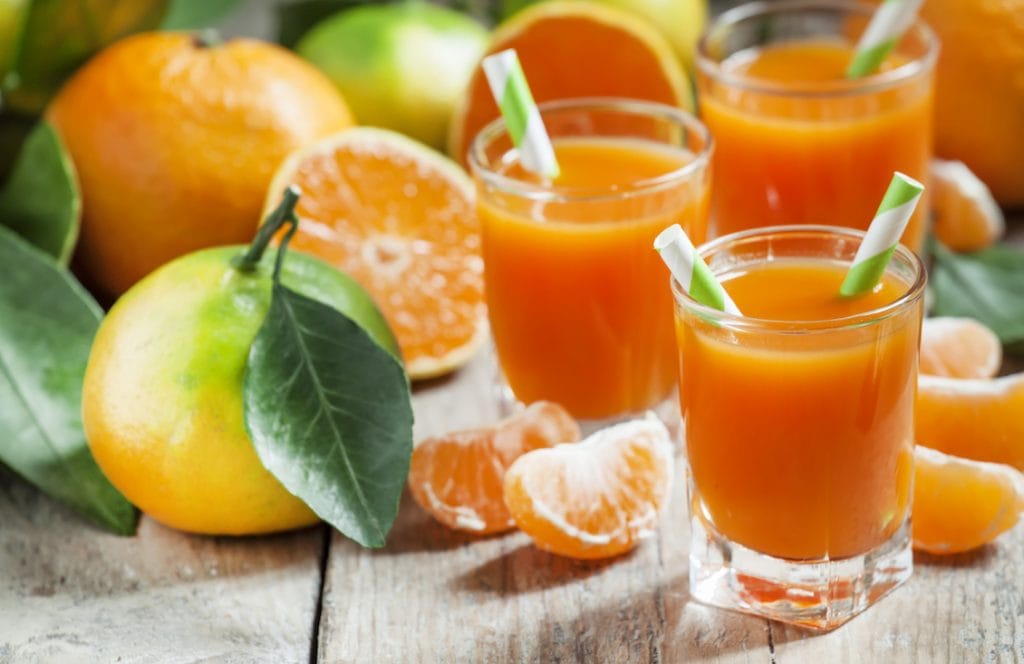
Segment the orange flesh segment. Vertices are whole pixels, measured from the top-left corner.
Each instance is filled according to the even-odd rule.
[[[505,477],[504,498],[516,524],[529,535],[539,548],[561,555],[581,559],[606,558],[624,553],[653,532],[670,492],[673,466],[672,448],[665,425],[653,418],[624,423],[599,431],[580,443],[540,450],[521,456],[509,469]]]
[[[576,2],[546,3],[526,10],[496,32],[487,52],[491,54],[510,48],[516,50],[535,102],[584,97],[614,97],[640,99],[689,108],[690,104],[685,77],[668,44],[660,34],[631,15],[617,10]],[[500,115],[482,68],[478,66],[472,76],[462,105],[454,114],[450,146],[450,156],[464,164],[472,141],[482,128]]]
[[[289,183],[298,185],[303,192],[296,209],[302,223],[290,246],[317,256],[349,274],[371,293],[395,334],[412,378],[434,376],[462,363],[479,344],[484,329],[483,276],[479,231],[471,188],[454,164],[439,166],[435,161],[444,159],[420,146],[406,150],[412,142],[378,130],[356,129],[323,143],[325,148],[307,152],[286,176]]]
[[[490,427],[458,432],[424,440],[413,451],[408,484],[415,501],[443,524],[451,528],[482,534],[500,532],[512,528],[514,524],[502,498],[502,485],[506,469],[521,455],[529,451],[579,439],[580,433],[578,425],[562,407],[549,402],[535,402],[524,411]]]
[[[915,453],[915,470],[913,524],[913,545],[915,549],[937,554],[950,554],[966,551],[984,545],[1015,525],[1024,507],[1024,475],[1009,466],[971,461],[950,456],[934,450],[917,446]]]
[[[923,320],[920,353],[920,373],[929,375],[959,378],[991,378],[998,373],[1002,360],[1002,345],[993,331],[973,319],[952,317],[934,317]]]
[[[985,184],[961,162],[932,159],[930,167],[931,181],[930,185],[931,205],[934,216],[933,232],[942,243],[955,251],[968,252],[980,250],[993,245],[1005,232],[1005,220],[1003,214]]]
[[[945,453],[969,459],[1006,464],[1024,471],[1024,372],[995,379],[962,379],[920,375],[915,411],[916,439],[921,444]]]

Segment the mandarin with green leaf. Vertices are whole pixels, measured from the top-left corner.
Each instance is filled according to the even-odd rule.
[[[264,467],[247,432],[243,407],[243,388],[251,346],[270,308],[275,251],[267,248],[247,270],[236,266],[245,246],[231,246],[202,250],[174,260],[143,279],[119,299],[99,327],[90,355],[83,386],[83,423],[92,454],[111,483],[144,512],[165,525],[190,532],[230,535],[265,533],[309,525],[318,520],[314,512],[290,492]],[[282,263],[280,282],[289,289],[338,310],[360,325],[375,342],[397,357],[398,349],[391,331],[369,296],[355,281],[316,258],[293,251]],[[262,237],[261,253],[271,236]]]

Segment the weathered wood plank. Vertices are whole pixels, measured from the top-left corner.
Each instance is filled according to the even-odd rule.
[[[707,609],[690,603],[687,586],[687,535],[683,481],[679,481],[659,535],[623,559],[600,563],[579,563],[541,552],[521,533],[480,539],[452,532],[434,522],[406,494],[398,521],[384,550],[365,551],[336,534],[332,542],[325,584],[319,655],[324,662],[596,662],[769,661],[767,623],[756,619]],[[495,420],[497,413],[490,387],[493,365],[490,353],[484,353],[454,378],[417,389],[414,399],[417,417],[417,438]]]
[[[103,533],[0,467],[0,664],[30,664],[36,662],[190,662],[214,660],[218,662],[305,662],[309,660],[320,581],[320,558],[325,530],[321,528],[270,537],[233,539],[191,536],[176,532],[144,517],[136,537],[126,538]]]
[[[834,632],[816,636],[789,626],[771,625],[776,657],[778,663],[831,661],[854,662],[1024,662],[1024,528],[1019,527],[995,543],[975,552],[947,557],[916,555],[914,575],[909,582],[877,605]]]

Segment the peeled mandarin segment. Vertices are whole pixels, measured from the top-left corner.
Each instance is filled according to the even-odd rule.
[[[1002,360],[1002,345],[994,332],[979,322],[969,318],[947,317],[925,318],[922,327],[920,354],[920,373],[929,375],[959,378],[992,378],[998,373]]]
[[[933,159],[930,165],[930,183],[931,205],[934,215],[934,233],[946,246],[958,251],[976,251],[993,245],[1005,232],[1005,220],[1003,214],[986,185],[962,162]]]
[[[417,503],[443,524],[451,528],[481,534],[496,533],[515,527],[502,498],[502,485],[506,469],[520,456],[529,451],[579,439],[580,433],[575,421],[561,406],[548,402],[536,402],[521,412],[490,427],[457,432],[422,441],[413,451],[408,482],[410,490]]]
[[[1024,471],[1024,372],[995,379],[961,379],[919,375],[915,413],[916,439],[922,444],[945,453],[973,460],[1007,464]]]
[[[915,470],[913,524],[913,545],[915,549],[937,554],[951,554],[970,550],[990,542],[1016,524],[1024,507],[1024,474],[1006,465],[970,461],[918,446],[915,451]]]
[[[297,184],[303,192],[296,209],[301,222],[290,246],[323,259],[350,275],[370,292],[395,333],[411,379],[439,376],[467,362],[486,338],[482,258],[472,185],[467,175],[453,162],[424,146],[394,132],[358,127],[332,136],[292,154],[279,169],[268,192],[267,207],[272,206],[285,186]]]
[[[516,50],[534,99],[538,103],[559,99],[583,97],[619,97],[651,101],[692,109],[692,99],[687,78],[666,39],[646,20],[624,10],[586,2],[554,0],[533,5],[516,14],[497,28],[487,51],[489,55],[512,47]],[[449,155],[465,165],[472,140],[485,125],[500,115],[481,66],[477,66],[453,115],[449,135]]]
[[[656,418],[651,417],[610,427],[595,433],[582,442],[538,450],[521,456],[506,472],[504,487],[505,502],[517,526],[529,535],[539,548],[572,558],[593,559],[615,556],[634,548],[639,541],[653,533],[670,492],[673,469],[672,447],[667,429]]]

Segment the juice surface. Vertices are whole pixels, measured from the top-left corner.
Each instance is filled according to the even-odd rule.
[[[561,191],[605,191],[598,200],[575,199],[564,202],[540,203],[481,196],[478,205],[481,219],[486,290],[491,326],[503,371],[517,398],[527,403],[543,398],[561,403],[577,418],[601,418],[643,410],[666,398],[676,383],[672,306],[668,272],[652,248],[654,238],[665,226],[678,222],[702,238],[707,214],[707,182],[702,177],[647,194],[636,192],[636,183],[674,171],[693,159],[689,152],[626,139],[574,138],[554,142],[561,175],[554,185]],[[513,161],[505,173],[521,179],[532,179]]]
[[[687,453],[699,506],[716,530],[735,542],[768,555],[794,560],[837,559],[862,554],[885,542],[901,526],[908,512],[913,460],[913,410],[921,310],[920,302],[876,323],[847,330],[799,334],[729,331],[683,316],[678,325],[681,360],[681,404],[685,422]],[[772,320],[826,320],[863,313],[895,301],[910,287],[891,275],[871,294],[847,300],[836,295],[847,266],[821,261],[786,259],[725,277],[724,286],[743,313]]]
[[[715,186],[712,215],[714,236],[748,228],[780,224],[805,223],[826,224],[866,229],[896,169],[924,182],[931,153],[932,84],[930,71],[886,89],[866,84],[855,91],[843,77],[853,54],[853,45],[833,38],[829,40],[783,42],[734,54],[720,64],[723,71],[757,84],[766,82],[778,89],[771,92],[712,81],[706,74],[701,74],[701,115],[715,139]],[[913,249],[920,250],[928,205],[921,205],[911,220],[902,240]],[[881,68],[885,71],[906,63],[899,55],[891,55]]]

